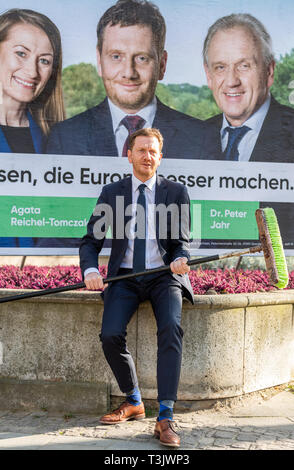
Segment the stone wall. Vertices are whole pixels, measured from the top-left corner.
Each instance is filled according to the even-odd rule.
[[[121,395],[103,356],[99,338],[103,307],[99,294],[92,292],[74,291],[0,304],[0,409],[20,409],[42,408],[70,412],[85,412],[102,413],[108,409],[111,395],[116,396]],[[184,300],[182,319],[184,335],[182,368],[178,399],[186,401],[210,400],[238,396],[291,381],[294,377],[294,291],[286,290],[272,293],[195,296],[195,306]],[[149,302],[144,302],[132,319],[128,329],[128,346],[134,357],[143,398],[157,400],[156,377],[156,325]],[[16,291],[1,289],[0,296],[15,295]]]

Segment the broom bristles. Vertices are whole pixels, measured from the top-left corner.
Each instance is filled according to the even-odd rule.
[[[274,261],[276,269],[278,276],[278,281],[274,285],[281,289],[287,287],[289,280],[288,270],[286,260],[284,253],[282,240],[277,219],[275,213],[273,209],[269,207],[262,209],[270,236],[272,248],[274,255]]]

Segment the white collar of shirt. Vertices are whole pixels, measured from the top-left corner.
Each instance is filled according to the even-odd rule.
[[[267,99],[265,101],[259,108],[256,112],[251,115],[242,125],[245,125],[258,134],[259,133],[262,126],[264,120],[269,109],[270,103],[270,94]],[[227,126],[232,127],[228,121],[227,120],[224,114],[223,115],[223,122],[221,130],[221,134],[223,137],[223,134]],[[241,126],[237,126],[237,127],[241,127]]]
[[[145,107],[140,110],[136,115],[138,115],[146,121],[145,127],[151,127],[154,120],[157,108],[157,101],[155,95],[153,100]],[[124,127],[126,126],[120,125],[121,121],[127,114],[124,112],[117,106],[108,98],[108,102],[112,119],[114,135],[118,130],[120,126]]]
[[[156,178],[156,172],[151,178],[143,183],[142,181],[135,177],[135,175],[132,175],[132,187],[134,194],[135,192],[141,184],[145,184],[150,191],[152,192],[155,190]]]

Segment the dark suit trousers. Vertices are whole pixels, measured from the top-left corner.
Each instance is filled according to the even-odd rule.
[[[126,346],[126,332],[127,326],[140,302],[150,299],[157,324],[157,366],[158,400],[176,400],[181,366],[183,331],[180,326],[182,305],[182,285],[169,273],[157,273],[133,279],[118,281],[110,284],[104,293],[104,311],[100,337],[105,356],[123,393],[129,392],[139,385],[133,360]]]

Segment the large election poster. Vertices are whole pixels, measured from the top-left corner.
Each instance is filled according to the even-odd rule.
[[[0,1],[0,255],[60,254],[77,254],[79,244],[103,186],[131,174],[131,165],[125,157],[125,143],[129,132],[122,120],[135,109],[144,126],[157,127],[164,136],[163,159],[157,173],[187,186],[191,201],[191,248],[194,256],[255,245],[259,240],[254,211],[260,207],[274,207],[278,219],[286,255],[294,254],[294,176],[294,61],[293,2],[255,1],[155,0],[139,22],[135,22],[134,4],[147,3],[134,0],[121,0],[112,14],[107,11],[117,3],[110,0],[83,0],[46,1],[19,0],[9,3]],[[106,240],[104,253],[108,254],[110,235]]]

